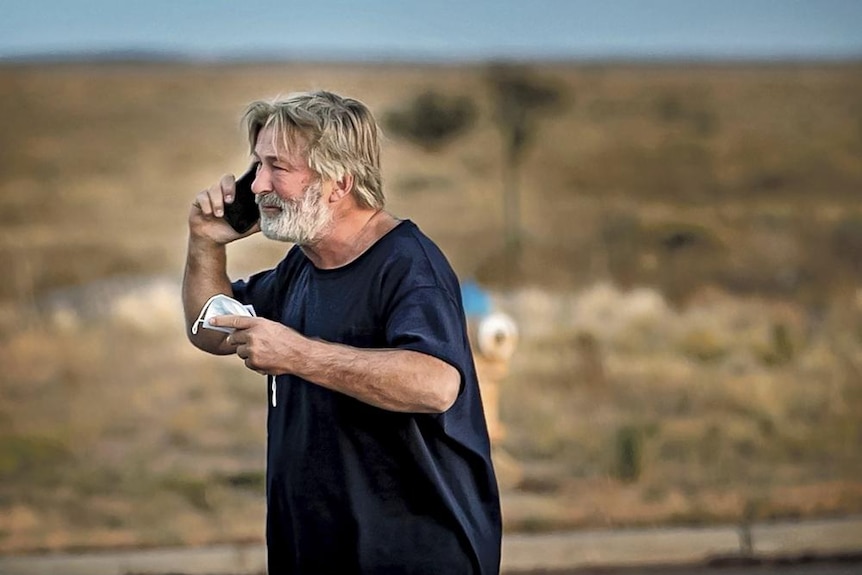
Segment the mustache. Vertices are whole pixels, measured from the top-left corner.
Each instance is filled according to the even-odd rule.
[[[255,202],[260,207],[272,207],[279,208],[286,211],[293,209],[299,209],[303,202],[311,201],[318,196],[320,192],[320,188],[319,184],[311,184],[304,189],[302,194],[299,198],[287,199],[280,197],[277,193],[273,191],[255,196]]]
[[[268,193],[256,196],[255,199],[256,204],[261,207],[274,207],[284,209],[287,203],[274,193]]]

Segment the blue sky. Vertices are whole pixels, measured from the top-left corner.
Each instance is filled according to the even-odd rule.
[[[254,0],[250,2],[221,0],[197,1],[169,0],[6,0],[0,20],[0,58],[78,52],[109,52],[119,50],[161,51],[201,58],[212,58],[266,55],[273,58],[357,58],[468,60],[495,58],[797,58],[862,57],[862,0],[424,0]]]

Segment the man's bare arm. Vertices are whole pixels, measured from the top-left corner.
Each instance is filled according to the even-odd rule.
[[[188,219],[189,231],[187,255],[182,288],[182,296],[187,334],[191,342],[200,349],[211,353],[223,355],[234,353],[234,348],[224,342],[225,333],[207,329],[198,329],[196,335],[190,332],[203,306],[210,297],[217,294],[233,295],[231,284],[226,271],[226,244],[259,231],[259,224],[244,234],[238,234],[223,219],[225,202],[231,202],[235,193],[234,176],[227,174],[216,184],[198,194],[191,206]]]
[[[218,293],[233,296],[232,288],[226,272],[226,246],[208,242],[199,238],[189,237],[187,256],[182,288],[182,294],[187,336],[195,346],[207,352],[222,355],[234,353],[234,348],[224,343],[226,333],[199,327],[196,334],[192,334],[192,328],[200,313],[203,306],[210,297]]]
[[[214,324],[237,329],[227,340],[250,369],[272,375],[290,373],[322,386],[348,395],[366,403],[388,410],[406,412],[440,413],[445,411],[457,400],[461,379],[458,370],[446,362],[426,354],[408,350],[392,349],[364,349],[308,338],[281,324],[264,319],[239,316],[222,316],[214,319]]]

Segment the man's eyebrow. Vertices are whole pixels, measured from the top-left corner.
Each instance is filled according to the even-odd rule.
[[[265,161],[269,163],[273,163],[276,162],[281,161],[277,155],[269,154],[262,157],[254,150],[251,155],[257,160],[262,162]]]

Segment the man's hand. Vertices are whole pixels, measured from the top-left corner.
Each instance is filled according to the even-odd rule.
[[[244,234],[239,234],[223,219],[224,215],[225,205],[234,202],[236,185],[234,174],[226,174],[215,184],[209,188],[198,193],[192,203],[189,214],[189,227],[191,236],[209,240],[219,245],[223,245],[260,231],[259,222]]]
[[[250,317],[238,315],[222,315],[211,319],[209,324],[216,326],[234,328],[234,332],[227,336],[225,343],[234,348],[237,355],[243,360],[248,368],[265,375],[279,375],[290,372],[300,345],[307,340],[295,331],[279,323],[259,317]]]

